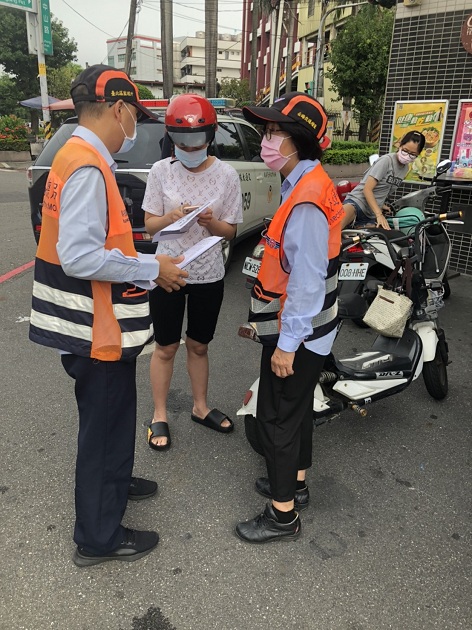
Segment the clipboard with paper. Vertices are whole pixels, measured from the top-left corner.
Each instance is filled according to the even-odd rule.
[[[202,213],[213,204],[215,203],[216,199],[213,199],[203,204],[188,214],[162,229],[154,235],[152,241],[155,242],[165,240],[169,240],[177,238],[189,230],[198,220],[199,215]]]

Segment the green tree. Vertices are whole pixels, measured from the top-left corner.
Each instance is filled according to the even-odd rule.
[[[250,102],[250,88],[248,79],[224,79],[221,83],[221,87],[219,93],[219,98],[231,98],[235,100],[237,107],[241,107],[249,102]]]
[[[24,114],[24,108],[18,105],[20,99],[20,95],[13,80],[8,75],[0,76],[0,116],[3,116],[11,114],[19,115]]]
[[[15,83],[21,100],[38,95],[40,90],[38,76],[38,68],[37,57],[28,53],[26,22],[24,11],[4,7],[0,7],[0,59],[5,71],[11,76]],[[76,61],[77,43],[69,37],[68,29],[59,21],[52,17],[51,24],[54,55],[46,55],[46,63],[47,71],[63,67],[72,61]]]
[[[48,80],[48,91],[51,96],[62,100],[70,98],[70,92],[71,84],[73,81],[83,69],[80,65],[72,62],[70,62],[66,65],[59,68],[53,68],[48,71],[47,82]]]
[[[146,86],[136,83],[138,90],[139,100],[145,99],[154,99],[155,97],[149,88]]]
[[[353,109],[360,122],[360,139],[366,140],[368,122],[380,120],[383,108],[394,19],[393,11],[382,9],[376,6],[368,5],[360,10],[358,14],[347,19],[345,25],[331,45],[330,63],[332,67],[326,72],[341,99],[352,100]]]

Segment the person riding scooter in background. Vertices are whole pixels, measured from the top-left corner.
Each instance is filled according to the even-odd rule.
[[[390,229],[382,209],[386,199],[403,181],[408,173],[410,164],[419,156],[425,145],[425,138],[423,134],[417,131],[410,131],[401,139],[399,150],[395,153],[389,153],[378,159],[366,173],[360,183],[347,195],[343,205],[345,213],[342,223],[343,229],[354,223],[363,227],[374,224],[379,228]]]

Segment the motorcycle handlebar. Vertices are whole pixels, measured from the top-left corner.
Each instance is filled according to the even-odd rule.
[[[439,215],[439,219],[440,221],[457,219],[461,219],[463,216],[463,211],[452,211],[450,212],[444,213]]]

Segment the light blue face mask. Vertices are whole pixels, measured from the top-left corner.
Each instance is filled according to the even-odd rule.
[[[137,136],[137,124],[135,120],[134,134],[131,138],[127,136],[122,124],[120,123],[122,129],[124,134],[124,139],[122,144],[120,148],[116,153],[124,153],[130,150],[134,146]],[[124,106],[134,121],[134,118],[130,111],[128,107],[123,103]]]
[[[175,145],[174,150],[176,159],[180,161],[182,165],[188,168],[195,168],[201,165],[207,158],[207,147],[196,151],[188,152],[176,146]]]

